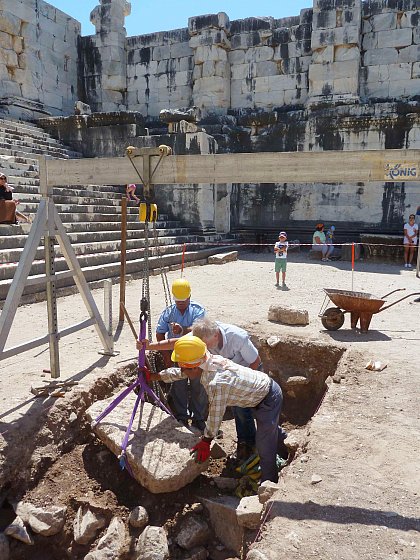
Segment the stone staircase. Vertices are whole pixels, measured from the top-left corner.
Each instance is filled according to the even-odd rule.
[[[95,288],[102,280],[110,278],[117,282],[120,274],[120,227],[122,186],[102,185],[77,185],[53,189],[53,196],[57,209],[88,282]],[[13,197],[21,201],[18,208],[22,213],[35,217],[40,198],[37,156],[44,155],[65,159],[83,157],[51,137],[40,128],[30,123],[0,119],[0,171],[8,175],[8,182],[15,188]],[[191,235],[188,228],[175,221],[170,221],[165,215],[160,215],[156,224],[161,263],[168,269],[180,268],[183,243],[194,243],[192,252],[189,248],[185,256],[186,266],[193,263],[202,264],[206,262],[207,257],[222,250],[223,235],[209,235],[203,236]],[[6,297],[26,241],[31,226],[26,224],[14,225],[0,225],[0,306]],[[127,276],[141,276],[143,268],[144,240],[144,225],[137,220],[138,208],[129,202],[127,232]],[[45,289],[42,285],[26,286],[22,302],[28,302],[45,299]],[[43,275],[45,270],[43,247],[39,246],[30,276]],[[62,295],[75,291],[74,280],[57,276],[58,293]],[[69,268],[57,245],[56,250],[56,272],[64,271]],[[150,269],[157,269],[160,263],[154,247],[151,252]]]

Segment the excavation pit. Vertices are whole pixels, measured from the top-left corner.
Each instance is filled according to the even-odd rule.
[[[207,558],[218,560],[242,556],[238,550],[233,554],[224,538],[211,523],[201,503],[204,499],[217,500],[224,497],[235,500],[231,492],[219,490],[214,481],[219,476],[232,476],[232,470],[226,458],[210,461],[209,469],[189,484],[173,493],[152,494],[130,477],[126,471],[121,471],[116,456],[99,441],[89,428],[84,412],[94,400],[107,398],[117,393],[135,377],[135,367],[131,366],[115,377],[115,385],[99,383],[100,390],[92,389],[90,398],[77,398],[77,387],[61,401],[62,405],[72,394],[71,407],[81,421],[70,427],[68,415],[64,414],[66,407],[62,406],[62,430],[73,430],[73,440],[64,446],[55,462],[40,461],[38,471],[33,473],[32,482],[24,485],[10,482],[10,489],[6,492],[0,512],[1,532],[11,519],[11,508],[19,500],[39,508],[58,505],[67,507],[65,525],[59,533],[48,537],[35,533],[29,528],[34,544],[29,545],[9,537],[10,560],[30,560],[82,559],[97,547],[113,518],[120,518],[126,527],[125,542],[121,550],[121,559],[137,558],[136,544],[142,529],[128,525],[129,514],[138,506],[142,506],[148,511],[149,525],[156,527],[165,527],[169,540],[169,559],[186,560],[192,554],[177,544],[176,538],[187,519],[199,519],[208,524],[209,531],[200,547],[209,554]],[[322,402],[327,386],[326,379],[334,375],[344,351],[343,347],[293,337],[253,339],[259,349],[266,370],[282,387],[284,398],[282,421],[287,430],[300,429],[307,424]],[[94,514],[104,519],[104,526],[98,530],[87,544],[75,543],[74,521],[83,508],[90,508]],[[228,412],[222,427],[225,436],[218,442],[228,456],[236,447],[234,421]],[[245,541],[255,539],[255,531],[245,532]]]

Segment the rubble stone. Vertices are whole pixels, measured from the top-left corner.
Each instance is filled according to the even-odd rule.
[[[209,526],[205,520],[195,515],[191,515],[183,520],[180,528],[175,540],[178,545],[183,549],[190,550],[196,547],[206,544],[210,536]]]
[[[136,560],[169,560],[169,553],[167,537],[165,530],[162,527],[148,526],[139,537],[136,546]]]
[[[274,304],[270,306],[268,313],[268,320],[282,323],[290,325],[301,325],[305,326],[309,324],[309,315],[307,310],[294,309],[289,307],[277,304]]]
[[[126,452],[128,460],[135,479],[152,493],[175,492],[192,481],[202,472],[207,469],[208,463],[197,464],[190,454],[190,450],[197,442],[197,436],[193,434],[174,419],[158,408],[145,402],[140,425],[132,432]],[[136,395],[131,393],[99,424],[94,427],[94,431],[109,449],[116,455],[120,454],[122,440],[134,406]],[[97,402],[87,410],[87,416],[91,422],[113,401],[114,397],[106,400]]]
[[[148,523],[149,519],[147,510],[141,506],[136,506],[131,512],[129,518],[129,522],[131,526],[136,528],[143,529]]]
[[[280,486],[276,483],[269,481],[265,481],[261,483],[258,489],[258,498],[260,503],[263,504],[270,500],[275,493],[280,490]]]
[[[260,523],[263,506],[259,499],[259,495],[254,495],[256,496],[251,496],[242,498],[238,507],[236,511],[239,525],[252,530],[258,528]]]
[[[34,543],[32,536],[28,532],[22,519],[18,515],[13,522],[4,530],[4,534],[15,539],[20,541],[28,545],[33,545]]]
[[[95,538],[99,530],[106,526],[106,520],[104,516],[93,512],[86,506],[84,506],[79,508],[75,518],[73,526],[75,542],[79,544],[88,544]]]
[[[114,517],[111,522],[104,536],[99,541],[94,551],[93,551],[86,555],[84,560],[113,560],[117,558],[121,558],[127,544],[128,535],[123,521],[119,517]]]
[[[238,484],[238,480],[233,478],[218,476],[220,477],[215,477],[213,480],[216,485],[220,490],[225,491],[231,491],[235,490]]]
[[[4,533],[0,533],[0,560],[9,560],[10,556],[10,550],[9,541],[5,534]]]
[[[34,532],[46,536],[51,536],[59,533],[62,529],[64,525],[66,516],[67,508],[63,506],[36,507],[30,503],[24,502],[19,502],[17,505],[15,510],[17,515],[22,519],[24,523],[29,525]]]

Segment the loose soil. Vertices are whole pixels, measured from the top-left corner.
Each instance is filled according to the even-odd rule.
[[[373,317],[370,332],[351,331],[347,315],[343,328],[335,332],[324,331],[317,316],[324,298],[322,287],[352,289],[352,279],[349,263],[311,263],[302,255],[290,254],[287,274],[288,292],[274,288],[274,267],[271,255],[242,254],[240,261],[221,266],[191,267],[184,272],[193,285],[193,299],[203,304],[214,318],[247,328],[258,343],[275,334],[283,340],[322,342],[346,350],[334,378],[321,406],[307,427],[301,430],[307,443],[289,467],[283,470],[281,495],[267,514],[261,536],[252,548],[259,550],[270,560],[297,557],[301,559],[420,560],[419,488],[420,429],[418,397],[420,332],[418,323],[420,307],[412,298]],[[40,383],[43,369],[48,367],[48,350],[41,348],[0,363],[0,434],[2,497],[9,500],[27,488],[27,497],[38,504],[63,503],[69,507],[68,523],[62,536],[38,540],[34,548],[13,542],[11,559],[82,558],[87,549],[71,547],[72,520],[79,503],[87,499],[125,519],[133,506],[141,504],[148,509],[152,524],[166,524],[171,538],[176,531],[176,524],[184,508],[196,502],[199,496],[219,494],[208,479],[224,470],[224,462],[213,463],[212,469],[178,494],[158,496],[149,494],[120,470],[116,458],[91,436],[87,435],[81,418],[61,434],[57,427],[76,408],[69,395],[62,399],[33,399],[29,391],[31,382]],[[99,357],[100,344],[92,328],[68,337],[60,342],[62,378],[79,380],[78,390],[89,391],[99,377],[107,377],[136,357],[130,328],[117,329],[116,349],[121,352],[117,358]],[[394,266],[358,262],[353,279],[354,289],[382,295],[398,287],[420,292],[420,282],[413,272]],[[21,307],[8,346],[46,333],[45,303]],[[309,310],[310,326],[292,327],[268,322],[267,317],[268,306],[275,302]],[[69,296],[58,301],[61,327],[81,321],[86,316],[80,296]],[[151,277],[153,326],[163,305],[160,278]],[[127,285],[127,308],[133,319],[138,315],[140,281]],[[233,421],[226,421],[223,426],[225,437],[221,442],[228,452],[234,448]],[[382,360],[388,367],[380,374],[363,368],[369,359]],[[210,548],[210,558],[220,560],[233,556],[225,550],[217,550],[215,541]],[[96,290],[94,297],[101,308],[101,292]],[[323,480],[315,485],[310,482],[315,474]],[[171,558],[177,559],[178,551],[172,545]],[[4,506],[2,526],[10,512]],[[176,271],[169,274],[170,281],[179,276]]]

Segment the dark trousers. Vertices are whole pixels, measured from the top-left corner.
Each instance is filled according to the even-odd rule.
[[[255,446],[256,436],[256,432],[255,423],[252,411],[252,409],[248,408],[232,407],[234,415],[237,437],[238,443],[245,443],[251,447]]]
[[[267,395],[258,406],[252,409],[252,412],[257,424],[256,435],[256,446],[260,457],[261,473],[261,482],[268,480],[274,482],[278,482],[278,471],[276,463],[276,455],[284,456],[286,452],[286,448],[284,441],[287,435],[279,425],[279,418],[282,407],[283,398],[281,389],[275,381],[271,379],[271,386]]]

